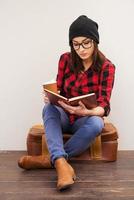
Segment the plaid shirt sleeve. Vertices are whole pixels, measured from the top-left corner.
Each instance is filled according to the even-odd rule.
[[[61,56],[59,60],[58,66],[58,70],[57,79],[56,78],[57,82],[57,86],[58,90],[62,90],[64,79],[64,74],[65,68],[67,61],[67,56],[68,55],[65,54],[61,55]]]
[[[102,70],[100,76],[100,81],[98,94],[97,103],[98,101],[98,106],[99,106],[103,107],[105,111],[104,116],[107,116],[109,114],[110,110],[110,102],[109,104],[110,100],[111,94],[114,83],[115,70],[115,66],[109,61],[108,61],[103,65]]]

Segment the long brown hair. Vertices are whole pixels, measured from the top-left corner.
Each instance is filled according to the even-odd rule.
[[[98,49],[98,45],[97,43],[93,41],[94,45],[94,51],[92,57],[93,61],[92,66],[95,71],[99,72],[101,69],[101,67],[105,60],[106,59],[102,52]],[[73,47],[72,42],[71,44],[71,69],[74,73],[78,74],[79,72],[84,71],[84,67],[82,61],[82,60],[77,54]]]

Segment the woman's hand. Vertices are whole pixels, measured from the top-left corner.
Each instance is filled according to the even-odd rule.
[[[81,101],[79,101],[79,105],[77,106],[71,106],[67,104],[62,101],[58,101],[59,104],[67,111],[71,114],[74,114],[80,116],[87,116],[88,111],[89,111]]]
[[[44,90],[43,93],[43,99],[45,104],[50,103],[50,102]]]
[[[104,112],[105,112],[103,107],[98,106],[92,109],[87,109],[84,104],[80,101],[79,104],[79,106],[71,106],[67,104],[62,101],[58,101],[61,106],[71,114],[74,114],[80,116],[94,116],[92,115],[101,116],[101,118],[104,114]]]

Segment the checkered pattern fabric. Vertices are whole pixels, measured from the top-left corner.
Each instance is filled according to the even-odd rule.
[[[85,71],[80,73],[77,75],[73,73],[70,67],[71,65],[71,55],[68,51],[67,53],[62,54],[59,60],[58,70],[57,79],[57,84],[59,91],[60,89],[60,94],[68,98],[74,97],[94,92],[96,94],[98,106],[100,106],[104,108],[105,112],[104,116],[108,115],[110,111],[110,100],[112,88],[113,88],[115,71],[115,67],[107,58],[103,64],[100,72],[95,71],[92,67]],[[76,118],[77,119],[79,117],[68,113],[70,120],[72,124]]]

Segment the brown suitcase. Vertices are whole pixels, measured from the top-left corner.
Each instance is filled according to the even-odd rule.
[[[118,141],[117,143],[118,135],[117,130],[113,124],[108,122],[105,122],[105,125],[100,135],[101,136],[96,137],[95,141],[92,144],[89,149],[88,149],[83,153],[80,155],[76,157],[71,158],[73,159],[82,160],[95,160],[112,161],[116,161],[117,157]],[[36,155],[47,154],[48,152],[47,146],[45,138],[44,130],[43,125],[39,124],[40,125],[35,125],[30,128],[27,138],[27,149],[28,155]],[[64,144],[71,136],[69,134],[63,133]]]

